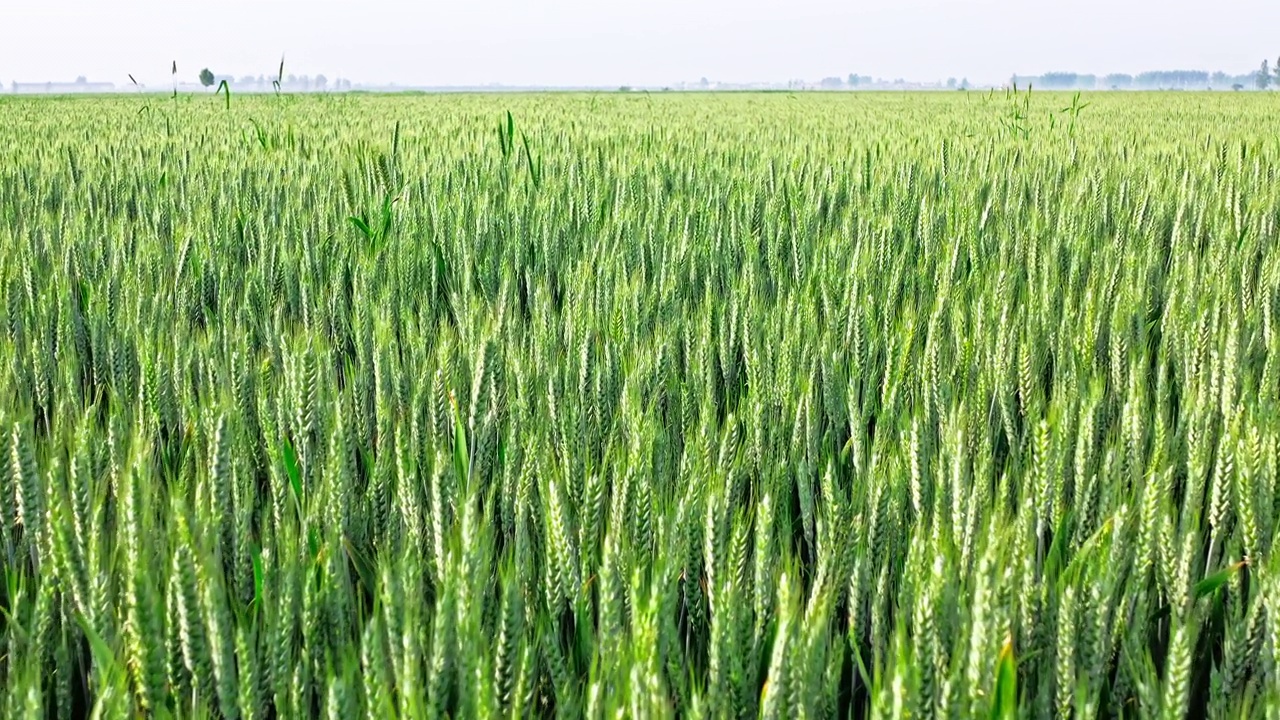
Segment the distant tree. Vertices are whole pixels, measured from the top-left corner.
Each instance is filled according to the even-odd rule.
[[[963,78],[961,82],[961,89],[967,90],[970,86],[970,83],[967,78]]]
[[[237,84],[244,86],[246,88],[255,84],[257,80],[251,75],[247,75],[240,78]]]
[[[76,79],[76,84],[81,85],[87,84],[87,80],[86,76],[78,76]]]
[[[1108,75],[1103,78],[1104,85],[1112,89],[1127,89],[1133,86],[1134,80],[1132,75],[1120,73],[1114,73]]]
[[[210,69],[206,68],[199,73],[199,79],[202,85],[207,88],[212,86],[215,81],[214,75]]]
[[[856,87],[859,85],[861,78],[856,74],[850,73],[847,78],[847,82],[848,86],[852,87]]]
[[[322,74],[318,74],[314,79],[314,85],[315,89],[322,91],[326,89],[328,81],[327,77]]]
[[[1278,58],[1275,66],[1273,69],[1276,79],[1275,81],[1278,86],[1280,86],[1280,58]]]
[[[825,77],[820,82],[820,87],[824,89],[838,89],[843,88],[844,84],[840,77]]]
[[[1256,77],[1256,84],[1258,89],[1265,90],[1269,87],[1271,80],[1271,75],[1269,63],[1265,58]]]
[[[947,79],[946,86],[950,89],[955,89],[957,86],[957,79],[953,77]]]
[[[1244,89],[1244,85],[1240,83],[1236,83],[1232,85],[1232,90],[1235,91],[1240,91]]]
[[[1140,73],[1135,79],[1135,85],[1140,88],[1155,89],[1169,89],[1203,87],[1210,82],[1210,74],[1206,71],[1194,71],[1178,70],[1176,71],[1155,71]]]
[[[1078,82],[1078,76],[1076,73],[1062,72],[1050,72],[1039,77],[1035,84],[1046,89],[1067,89],[1074,88]]]

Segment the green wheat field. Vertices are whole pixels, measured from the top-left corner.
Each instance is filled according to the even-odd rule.
[[[1280,296],[1280,152],[1272,97],[1221,93],[1063,95],[959,92],[934,94],[153,96],[0,100],[0,715],[12,718],[818,718],[1280,717]]]

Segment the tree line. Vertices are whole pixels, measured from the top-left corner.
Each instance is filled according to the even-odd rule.
[[[1036,76],[1014,75],[1009,81],[1011,85],[1025,86],[1029,85],[1046,90],[1093,90],[1097,89],[1124,90],[1197,89],[1213,88],[1220,89],[1241,89],[1256,84],[1254,74],[1233,75],[1221,71],[1211,72],[1201,70],[1174,70],[1170,71],[1150,71],[1136,74],[1116,73],[1101,75],[1066,72],[1051,72]]]
[[[332,82],[322,73],[314,76],[289,74],[278,78],[281,90],[291,91],[320,91],[332,90],[339,91],[351,89],[351,81],[339,78]],[[263,91],[273,88],[273,83],[277,78],[264,75],[246,75],[238,79],[230,75],[222,76],[216,75],[208,67],[199,73],[199,81],[206,88],[215,87],[225,80],[230,86],[243,90],[255,90]]]

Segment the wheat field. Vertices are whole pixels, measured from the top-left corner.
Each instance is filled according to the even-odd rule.
[[[1273,552],[1280,514],[1280,151],[1269,97],[1222,94],[667,94],[0,99],[0,714],[9,717],[377,718],[1280,717],[1280,561]]]

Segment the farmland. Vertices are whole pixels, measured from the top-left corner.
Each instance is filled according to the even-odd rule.
[[[0,716],[33,717],[541,717],[1280,717],[1280,467],[1280,154],[1270,96],[1224,94],[806,94],[164,97],[0,99]]]

